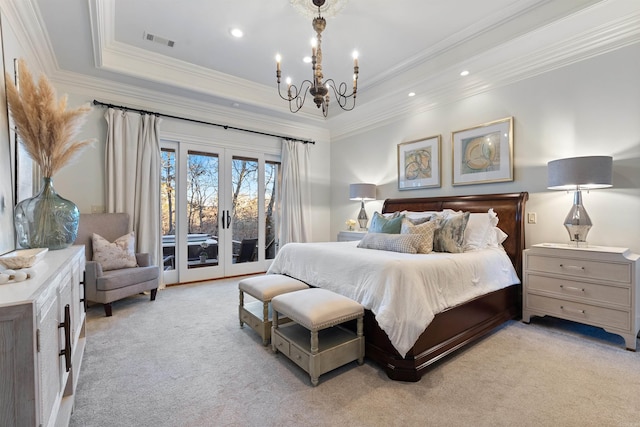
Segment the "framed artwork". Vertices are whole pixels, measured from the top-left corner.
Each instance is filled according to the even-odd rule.
[[[14,200],[16,204],[23,200],[34,196],[39,190],[38,186],[42,177],[41,177],[39,168],[31,158],[22,144],[17,133],[17,129],[10,117],[10,128],[14,130],[11,134],[15,162],[14,163],[15,167],[14,174]],[[20,80],[18,72],[18,58],[13,58],[14,79],[14,83],[19,92],[20,89]],[[9,64],[5,64],[5,72],[8,65]]]
[[[398,184],[399,190],[408,190],[435,187],[440,187],[441,183],[441,136],[438,135],[419,140],[401,143],[397,145],[398,168]]]
[[[490,183],[506,181],[513,181],[513,117],[494,121],[463,130],[452,132],[453,185],[460,185]]]

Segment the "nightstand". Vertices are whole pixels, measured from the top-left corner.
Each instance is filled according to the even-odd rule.
[[[341,242],[344,241],[352,241],[361,240],[363,237],[367,232],[365,231],[340,231],[337,237],[337,241]]]
[[[560,244],[537,244],[524,251],[523,268],[523,321],[528,323],[531,317],[548,315],[599,327],[624,338],[627,349],[636,351],[636,338],[640,328],[640,295],[636,289],[640,270],[640,256],[632,253],[627,248],[605,247],[594,246],[581,248]]]

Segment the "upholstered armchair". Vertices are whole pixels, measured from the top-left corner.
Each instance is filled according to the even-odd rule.
[[[125,213],[103,213],[99,214],[80,214],[78,234],[74,244],[85,246],[86,265],[85,270],[85,300],[103,304],[106,316],[112,316],[112,302],[133,295],[147,291],[151,292],[150,301],[155,300],[159,281],[159,266],[150,265],[150,255],[145,253],[135,254],[137,266],[109,270],[105,271],[100,263],[93,260],[93,246],[92,237],[93,233],[98,234],[110,243],[130,232],[129,227],[129,215]]]

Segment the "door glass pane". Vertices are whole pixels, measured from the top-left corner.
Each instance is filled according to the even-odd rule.
[[[161,171],[161,213],[162,243],[164,270],[175,270],[175,240],[176,206],[175,199],[176,181],[175,170],[176,155],[175,150],[163,148],[161,151],[161,160],[162,164]]]
[[[187,243],[187,262],[188,268],[195,268],[218,265],[218,210],[219,196],[218,192],[219,166],[219,160],[216,154],[189,151],[187,161],[187,222],[188,226]]]
[[[258,260],[257,252],[258,236],[258,160],[241,157],[233,157],[232,162],[232,231],[233,263],[240,263],[249,262]]]
[[[278,221],[279,201],[280,163],[272,162],[267,161],[265,164],[265,259],[274,259],[277,251],[276,235],[278,228]]]

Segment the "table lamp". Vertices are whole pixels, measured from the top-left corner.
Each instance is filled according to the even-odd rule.
[[[359,226],[362,231],[367,229],[368,218],[364,205],[364,200],[375,200],[376,196],[376,188],[375,184],[363,183],[358,183],[354,184],[350,184],[350,200],[361,200],[361,208],[358,217]]]
[[[582,197],[581,190],[586,190],[612,187],[612,156],[587,156],[561,159],[548,162],[548,189],[574,191],[574,200],[573,205],[565,219],[564,225],[570,236],[570,241],[577,246],[586,245],[586,236],[593,225],[582,203]]]

